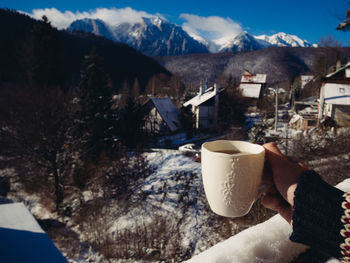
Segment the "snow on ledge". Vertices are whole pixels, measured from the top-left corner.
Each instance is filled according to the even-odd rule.
[[[271,263],[275,262],[284,263],[288,263],[300,254],[306,250],[307,246],[291,242],[289,238],[292,230],[290,225],[279,215],[275,215],[275,216],[262,223],[247,229],[216,245],[187,261],[187,263],[200,263],[204,262],[209,263],[250,263],[254,262],[265,263]],[[346,179],[336,187],[346,192],[350,192],[350,179]],[[328,261],[329,262],[340,262],[336,260]]]
[[[23,203],[12,203],[10,204],[6,204],[0,205],[0,262],[25,263],[67,263],[67,261],[55,246],[48,236],[42,229],[32,215],[24,205]]]
[[[230,263],[234,262],[245,263],[259,262],[263,263],[272,262],[289,262],[297,255],[304,251],[307,247],[303,245],[292,243],[289,239],[291,231],[291,227],[279,214],[262,223],[247,229],[218,244],[187,261],[189,263],[211,262],[214,263]]]

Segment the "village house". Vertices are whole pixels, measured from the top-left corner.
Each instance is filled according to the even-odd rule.
[[[307,84],[314,80],[315,78],[315,76],[311,75],[301,75],[300,78],[300,82],[301,86],[300,89],[303,90]]]
[[[257,74],[255,75],[251,73],[247,70],[244,70],[239,87],[239,88],[242,92],[242,96],[251,99],[253,104],[257,106],[262,96],[262,92],[266,86],[266,82],[267,76],[266,74]]]
[[[316,107],[312,104],[310,104],[310,106],[305,108],[297,113],[293,115],[289,122],[289,124],[293,129],[300,130],[308,130],[314,128],[317,124],[317,119],[318,109],[317,105]]]
[[[219,93],[223,90],[219,90],[218,84],[214,84],[214,86],[209,88],[200,85],[200,89],[198,94],[194,97],[183,104],[184,108],[185,107],[191,106],[191,110],[195,117],[195,129],[212,129],[216,128],[218,119],[219,99]]]
[[[174,105],[170,98],[166,97],[162,98],[154,98],[149,99],[142,107],[143,116],[144,124],[143,129],[150,133],[160,135],[167,135],[176,132],[182,128],[181,123],[179,119],[179,113],[177,109]]]
[[[347,65],[337,67],[336,71],[329,74],[324,78],[322,79],[322,83],[320,91],[320,110],[318,116],[319,122],[327,116],[331,118],[341,127],[350,126],[350,63],[345,64]]]

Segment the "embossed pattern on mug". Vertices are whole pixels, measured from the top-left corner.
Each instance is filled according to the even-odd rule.
[[[231,167],[231,171],[226,175],[226,179],[222,184],[221,192],[223,196],[224,203],[228,206],[231,206],[232,204],[233,189],[234,185],[234,180],[235,176],[236,176],[234,171],[237,170],[237,166],[240,158],[230,159]]]

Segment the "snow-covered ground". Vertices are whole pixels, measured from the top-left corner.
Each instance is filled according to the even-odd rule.
[[[193,158],[184,155],[178,151],[166,150],[144,154],[150,165],[155,171],[142,183],[141,190],[148,195],[145,201],[144,211],[137,207],[130,209],[128,213],[115,221],[114,227],[117,228],[122,225],[127,226],[131,219],[138,215],[144,218],[148,216],[151,218],[153,213],[160,213],[165,216],[169,216],[169,220],[176,220],[172,222],[168,224],[176,224],[181,235],[183,247],[191,247],[191,253],[198,253],[201,246],[208,247],[200,241],[203,234],[207,229],[206,222],[211,213],[205,204],[204,193],[201,180],[201,167],[200,163],[194,162]]]
[[[110,215],[109,232],[113,235],[124,229],[131,229],[135,227],[135,222],[140,222],[152,225],[153,214],[162,214],[166,219],[166,225],[172,225],[175,229],[182,247],[188,251],[184,258],[194,257],[188,262],[215,262],[219,263],[230,262],[288,262],[304,250],[303,246],[292,244],[288,239],[290,229],[281,217],[276,216],[263,223],[247,229],[225,240],[229,236],[223,237],[218,229],[228,222],[229,232],[226,227],[222,232],[234,234],[252,225],[251,224],[241,225],[242,221],[228,221],[214,214],[209,208],[206,201],[201,178],[201,163],[194,162],[192,158],[173,150],[159,150],[143,154],[153,169],[152,174],[145,179],[135,191],[135,195],[142,192],[145,197],[140,205],[129,207],[125,213],[120,214],[117,206],[113,207]],[[48,212],[39,204],[34,196],[25,196],[23,192],[18,195],[37,218],[52,218],[52,214]],[[83,253],[81,257],[68,260],[73,263],[79,262],[101,262],[101,255],[89,249]],[[339,187],[350,191],[350,179]],[[116,262],[139,262],[135,259],[129,260],[113,261]],[[87,198],[91,199],[90,193],[83,193]],[[14,171],[6,170],[8,174]]]

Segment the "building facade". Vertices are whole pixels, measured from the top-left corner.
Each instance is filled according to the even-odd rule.
[[[152,134],[161,135],[167,135],[176,132],[182,128],[179,118],[179,113],[177,109],[172,102],[170,98],[164,97],[166,98],[151,98],[142,106],[143,118],[144,122],[143,129]]]
[[[209,88],[201,86],[199,91],[197,95],[188,101],[183,104],[184,107],[191,107],[191,110],[195,117],[195,129],[216,129],[218,120],[219,96],[220,91],[217,84],[214,84],[214,86]]]
[[[324,78],[322,79],[322,83],[320,91],[320,109],[318,118],[321,120],[327,116],[335,120],[338,125],[343,127],[346,126],[350,126],[350,63],[343,66],[338,68],[335,72],[329,74]]]

